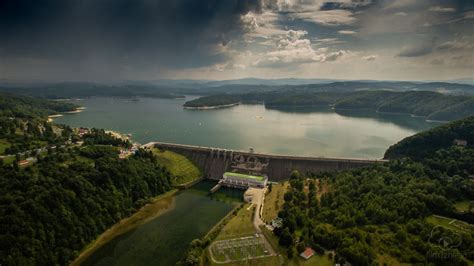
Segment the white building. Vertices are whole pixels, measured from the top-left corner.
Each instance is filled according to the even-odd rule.
[[[225,186],[237,188],[246,189],[250,187],[257,188],[263,188],[267,185],[268,179],[266,176],[256,176],[241,174],[239,173],[228,172],[224,173],[223,178],[218,182],[221,184]]]

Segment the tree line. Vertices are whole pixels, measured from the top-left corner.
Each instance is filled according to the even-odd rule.
[[[430,149],[432,145],[426,143],[415,148],[424,156],[411,156],[410,148],[396,154],[398,158],[384,164],[339,173],[312,175],[302,175],[296,172],[291,175],[289,189],[284,196],[285,204],[278,216],[283,218],[283,227],[275,230],[281,245],[287,248],[287,256],[292,257],[307,246],[311,246],[315,251],[322,253],[326,250],[335,250],[337,255],[334,259],[338,263],[350,262],[354,265],[375,265],[380,255],[387,255],[403,263],[445,265],[469,265],[467,260],[474,261],[474,233],[472,229],[455,231],[437,226],[426,219],[434,214],[457,219],[473,224],[474,216],[472,212],[459,212],[453,207],[456,201],[474,199],[474,184],[471,179],[474,172],[474,150],[471,145],[460,147],[452,144],[440,147],[428,154],[423,152],[423,148]],[[444,135],[446,130],[452,129],[459,133],[473,127],[474,120],[471,118],[423,133],[412,138],[428,137],[432,139],[441,138],[438,134]],[[446,249],[441,248],[439,241],[443,239],[454,239],[458,235],[460,239],[455,245],[451,243]],[[321,184],[327,184],[330,189],[318,199],[317,192],[322,190]],[[408,145],[409,141],[402,141],[400,145]]]

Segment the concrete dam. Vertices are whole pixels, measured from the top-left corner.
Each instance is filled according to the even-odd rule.
[[[303,174],[339,171],[353,169],[368,166],[373,164],[386,162],[386,160],[351,159],[337,158],[313,157],[308,157],[277,155],[267,154],[252,152],[187,145],[158,142],[152,142],[142,146],[145,148],[157,148],[172,151],[185,156],[198,166],[204,173],[206,178],[218,180],[222,178],[224,172],[233,171],[243,171],[255,174],[260,174],[267,175],[270,181],[279,181],[288,179],[292,171],[296,170]]]

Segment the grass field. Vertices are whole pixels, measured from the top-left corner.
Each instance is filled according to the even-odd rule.
[[[454,205],[456,209],[457,210],[461,212],[465,212],[469,210],[470,202],[472,201],[466,200],[462,201],[460,201],[455,203]]]
[[[249,209],[250,204],[245,204],[238,212],[236,216],[234,217],[226,224],[217,237],[216,240],[230,239],[240,237],[252,235],[256,232],[253,226],[252,218],[255,207],[253,206]]]
[[[270,222],[272,220],[277,217],[278,213],[281,209],[283,205],[284,201],[283,197],[290,183],[286,182],[281,182],[283,183],[273,184],[272,187],[272,191],[265,195],[265,199],[263,209],[263,218],[266,222]]]
[[[447,218],[449,217],[435,216],[433,215],[426,218],[426,221],[430,223],[435,225],[439,225],[459,233],[474,232],[474,225],[469,224],[455,219]]]
[[[245,239],[262,240],[263,236],[255,236],[256,231],[253,225],[253,217],[256,207],[250,204],[245,204],[229,222],[222,229],[209,249],[210,253],[212,251],[213,256],[216,261],[223,262],[233,260],[237,260],[237,261],[225,263],[218,263],[212,262],[211,265],[267,265],[280,265],[280,259],[276,256],[269,256],[269,251],[264,243],[266,241],[244,247],[237,247],[229,249],[224,249],[218,248],[219,243],[239,243],[241,238]],[[250,257],[267,256],[263,258],[247,259]]]
[[[176,185],[185,184],[193,181],[198,179],[202,176],[201,172],[198,167],[193,164],[189,159],[182,155],[175,153],[171,151],[164,151],[154,148],[156,149],[152,149],[154,154],[157,156],[159,163],[163,165],[175,178],[174,182]]]
[[[11,155],[13,156],[8,156],[4,158],[3,159],[4,164],[12,164],[15,160],[15,156]]]
[[[3,155],[5,153],[5,149],[9,148],[12,145],[4,139],[0,139],[0,155]]]

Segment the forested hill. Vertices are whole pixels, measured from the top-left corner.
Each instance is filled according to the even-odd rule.
[[[10,117],[33,118],[41,118],[45,119],[47,115],[49,115],[61,112],[72,111],[79,106],[69,103],[54,101],[50,101],[23,96],[19,96],[5,93],[0,93],[0,117]]]
[[[295,257],[309,246],[322,255],[327,250],[335,250],[334,262],[343,265],[347,262],[354,266],[371,265],[456,265],[469,266],[474,260],[474,183],[472,179],[474,172],[474,148],[472,144],[474,135],[474,116],[408,138],[387,151],[386,157],[403,157],[369,167],[341,172],[312,175],[301,175],[295,172],[290,176],[289,187],[284,196],[284,204],[278,216],[283,219],[283,227],[273,230],[279,237],[279,244],[286,248],[288,258]],[[464,138],[469,144],[464,147],[451,144],[454,138]],[[319,199],[316,194],[323,193]]]
[[[405,113],[426,117],[428,119],[446,121],[460,119],[474,114],[474,96],[454,96],[428,91],[408,91],[400,92],[381,90],[364,90],[366,91],[344,92],[273,92],[246,94],[224,94],[208,96],[193,100],[185,103],[185,107],[206,107],[237,103],[253,103],[257,102],[264,103],[266,107],[273,108],[292,106],[297,107],[306,106],[317,106],[330,105],[337,109],[368,109],[380,112]]]
[[[83,147],[61,148],[49,154],[37,156],[37,162],[25,168],[6,165],[0,167],[0,261],[2,265],[66,265],[78,255],[80,251],[116,222],[134,212],[155,196],[163,193],[171,188],[171,176],[158,164],[152,152],[141,151],[126,159],[119,159],[117,147],[91,145]]]
[[[12,157],[19,152],[32,151],[33,149],[42,148],[59,144],[63,144],[71,135],[72,130],[66,126],[55,125],[47,122],[47,116],[61,112],[71,111],[78,107],[74,104],[33,98],[29,97],[0,93],[0,156],[11,155],[10,157],[4,157],[3,159],[11,161]]]
[[[76,106],[69,104],[26,97],[0,94],[0,265],[66,265],[77,256],[82,249],[113,224],[132,213],[145,204],[153,197],[171,189],[171,176],[152,153],[142,150],[121,160],[118,155],[120,150],[129,148],[131,143],[116,138],[100,129],[93,129],[82,135],[72,128],[47,122],[47,115],[63,111],[73,110]]]
[[[456,121],[425,131],[404,139],[396,144],[391,146],[386,152],[384,156],[385,159],[390,159],[406,157],[417,158],[422,158],[437,150],[448,148],[454,145],[454,140],[463,140],[467,141],[467,147],[474,147],[474,116],[469,116],[471,117]]]

